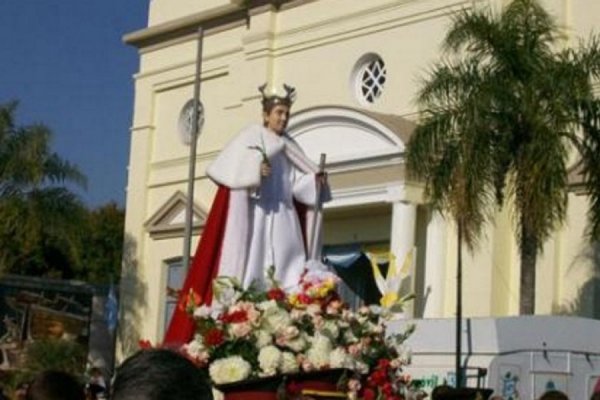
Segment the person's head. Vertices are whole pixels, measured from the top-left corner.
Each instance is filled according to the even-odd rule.
[[[278,104],[273,107],[268,111],[263,111],[263,120],[264,126],[279,135],[281,135],[286,129],[289,117],[289,112],[290,108],[283,104]]]
[[[212,392],[210,384],[202,375],[200,369],[184,356],[170,350],[162,349],[146,349],[138,352],[126,360],[117,368],[112,389],[111,400],[193,400],[212,400]]]
[[[28,400],[85,400],[85,394],[83,386],[75,377],[68,373],[59,371],[45,371],[37,374],[29,385],[26,392],[25,399]]]
[[[289,118],[290,109],[295,97],[295,89],[287,85],[283,85],[287,95],[283,96],[275,94],[267,95],[265,92],[266,84],[258,88],[262,95],[263,125],[267,128],[278,134],[282,134],[286,129]]]
[[[560,391],[556,390],[552,390],[545,392],[540,398],[540,400],[569,400],[568,396],[564,393]]]

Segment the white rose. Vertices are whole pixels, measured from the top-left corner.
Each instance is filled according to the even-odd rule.
[[[196,338],[192,341],[184,345],[183,346],[183,350],[192,358],[198,362],[203,364],[208,361],[209,355],[207,350],[203,343],[201,335],[196,335]]]
[[[307,358],[310,363],[318,369],[326,368],[329,364],[330,354],[332,350],[332,344],[329,338],[318,333],[312,340],[311,346],[307,353]]]
[[[402,364],[407,365],[411,363],[412,355],[412,349],[408,346],[404,345],[400,345],[396,347],[396,351],[399,353],[398,359]]]
[[[264,311],[271,308],[280,308],[275,300],[268,300],[256,304],[256,306],[259,310],[263,310]]]
[[[339,347],[335,349],[330,353],[330,358],[329,363],[331,368],[352,368],[354,363],[353,359],[343,348]]]
[[[344,340],[348,343],[354,343],[358,342],[358,339],[351,330],[348,330],[344,332]]]
[[[282,352],[281,372],[285,374],[298,372],[299,368],[299,366],[295,355],[289,352]]]
[[[290,316],[292,320],[297,321],[302,319],[306,314],[304,310],[298,309],[292,309],[290,312]]]
[[[315,316],[316,315],[320,315],[322,312],[321,306],[317,304],[311,304],[307,306],[306,311],[307,314]]]
[[[286,347],[293,351],[297,353],[302,351],[306,348],[308,344],[304,336],[303,335],[299,335],[299,336],[293,339],[288,341],[285,343],[285,347]]]
[[[273,340],[273,339],[272,335],[268,332],[264,330],[258,330],[254,332],[254,335],[256,339],[256,346],[257,348],[261,348],[272,344]]]
[[[240,381],[246,379],[250,376],[252,370],[251,365],[240,356],[234,356],[217,360],[212,363],[209,368],[209,374],[212,380],[217,384],[222,384]]]
[[[275,375],[280,366],[282,362],[282,352],[273,345],[262,348],[259,353],[258,358],[259,365],[263,373],[263,376],[270,376]]]
[[[248,336],[252,331],[252,325],[248,322],[244,322],[242,323],[234,323],[230,324],[228,328],[229,332],[233,337],[240,338]]]
[[[200,318],[205,319],[209,318],[211,315],[212,308],[205,305],[201,305],[203,306],[197,307],[194,311],[193,316],[196,318]]]
[[[291,319],[287,311],[281,308],[277,307],[269,307],[263,311],[262,328],[266,330],[271,333],[273,333],[291,324]]]
[[[369,366],[365,363],[361,361],[356,361],[355,366],[355,370],[360,373],[363,374],[367,374],[369,371]]]
[[[319,330],[320,332],[334,340],[339,336],[339,329],[335,321],[330,320],[326,320],[321,326]]]

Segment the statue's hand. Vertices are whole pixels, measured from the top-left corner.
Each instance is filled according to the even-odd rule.
[[[263,162],[262,164],[261,162],[261,169],[260,169],[262,178],[263,177],[268,177],[270,176],[272,171],[271,166],[267,163]]]
[[[321,186],[326,186],[328,181],[326,172],[320,172],[316,174],[316,178],[318,182]]]

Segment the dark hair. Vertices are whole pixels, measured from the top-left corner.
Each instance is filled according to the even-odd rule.
[[[189,400],[213,400],[211,386],[202,374],[199,368],[195,366],[192,362],[183,356],[173,351],[164,349],[146,349],[138,352],[126,360],[117,368],[114,382],[112,386],[112,400]]]
[[[83,385],[72,375],[68,373],[60,371],[45,371],[36,375],[27,390],[25,400],[85,400],[85,397]]]
[[[268,114],[272,111],[274,107],[278,105],[282,105],[286,106],[290,108],[292,104],[290,100],[282,97],[276,96],[269,96],[271,97],[264,98],[262,101],[262,111]]]
[[[545,392],[540,398],[540,400],[568,400],[568,396],[564,393],[560,391],[556,390],[552,390]]]

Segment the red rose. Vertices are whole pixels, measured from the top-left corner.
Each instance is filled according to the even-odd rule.
[[[246,310],[239,310],[231,313],[225,314],[219,317],[221,321],[222,321],[226,323],[240,323],[248,321],[248,315]]]
[[[267,298],[271,300],[281,301],[285,299],[285,293],[282,289],[278,288],[272,288],[274,289],[270,289],[267,293]]]
[[[373,382],[375,386],[380,386],[388,382],[387,375],[384,371],[380,370],[376,370],[370,375],[369,380]]]
[[[375,400],[377,396],[374,390],[369,388],[366,388],[363,393],[363,399],[366,400]]]
[[[390,360],[388,359],[381,359],[378,361],[378,365],[377,368],[382,369],[387,369],[390,365]]]
[[[298,301],[302,304],[310,304],[312,301],[312,299],[307,295],[303,293],[300,293],[298,296]]]
[[[215,328],[211,328],[205,333],[204,338],[204,342],[209,346],[217,346],[223,343],[224,341],[224,333],[222,330]]]
[[[382,392],[387,396],[391,396],[393,393],[393,389],[392,385],[388,382],[386,382],[382,387]]]

